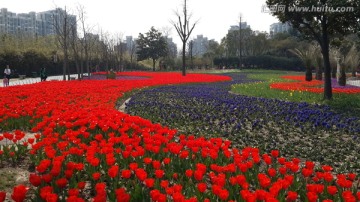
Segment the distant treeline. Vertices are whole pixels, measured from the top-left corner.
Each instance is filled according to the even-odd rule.
[[[257,69],[255,68],[264,69],[288,70],[299,71],[304,71],[305,67],[303,63],[299,58],[293,57],[284,57],[269,55],[260,55],[258,56],[251,56],[243,57],[242,60],[242,67],[248,68],[252,68]],[[220,68],[235,68],[239,66],[239,58],[237,57],[229,57],[227,58],[214,58],[214,65],[218,66]]]
[[[34,51],[27,51],[22,53],[10,52],[0,52],[0,69],[5,69],[6,65],[9,65],[13,73],[13,77],[17,77],[19,75],[26,75],[27,77],[38,76],[40,71],[41,67],[46,67],[48,75],[63,75],[63,63],[62,58],[58,58],[54,59],[54,56],[47,56],[41,53]],[[98,59],[94,59],[90,61],[91,67],[91,72],[100,71],[107,71],[110,67],[114,65],[115,61],[110,61],[106,64]],[[125,70],[143,70],[148,69],[139,65],[130,65],[129,61],[124,61]],[[75,60],[69,57],[69,68],[70,74],[76,74],[76,69]]]

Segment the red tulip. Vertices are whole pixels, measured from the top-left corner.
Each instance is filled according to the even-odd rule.
[[[119,166],[118,165],[114,165],[108,169],[108,174],[110,177],[111,178],[115,178],[118,174],[119,170]]]
[[[337,192],[338,191],[336,186],[328,186],[327,188],[327,192],[331,195],[335,195]]]
[[[29,176],[29,180],[32,185],[36,187],[40,186],[40,185],[42,181],[41,177],[33,173],[32,172]]]
[[[207,187],[206,183],[198,183],[197,185],[197,189],[200,190],[198,191],[202,193],[206,191]]]
[[[121,175],[121,177],[126,179],[130,178],[132,173],[131,172],[130,170],[122,170]]]
[[[14,201],[18,202],[21,202],[25,200],[26,194],[28,189],[29,188],[24,185],[18,185],[13,188],[13,194],[12,192],[11,197]]]
[[[5,200],[6,196],[6,192],[0,192],[0,202],[6,201]],[[1,140],[0,139],[0,141],[1,141]]]
[[[316,202],[318,198],[318,195],[314,192],[307,192],[306,196],[307,194],[307,197],[308,201],[309,199],[309,202]]]
[[[101,175],[100,173],[96,172],[97,173],[93,173],[92,176],[95,181],[99,180]]]
[[[148,178],[144,180],[144,182],[146,186],[146,187],[151,188],[154,186],[155,181],[156,180],[152,178]]]
[[[155,177],[159,179],[163,177],[165,175],[165,171],[163,170],[158,169],[156,170],[155,171]]]
[[[297,192],[292,191],[288,191],[286,199],[287,202],[296,201],[296,200],[298,196]]]
[[[56,184],[59,188],[63,188],[67,185],[68,181],[66,178],[61,178],[57,180],[56,179]]]

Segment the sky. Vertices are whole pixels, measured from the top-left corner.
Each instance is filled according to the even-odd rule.
[[[175,13],[178,10],[181,16],[184,0],[123,0],[86,0],[0,0],[0,8],[6,8],[11,12],[18,13],[39,12],[51,10],[57,7],[66,8],[71,14],[78,15],[77,7],[82,6],[86,14],[86,23],[94,30],[93,33],[100,33],[100,30],[111,35],[124,36],[132,36],[136,39],[140,33],[147,33],[153,25],[158,31],[168,30],[169,35],[180,48],[181,41],[175,29],[170,22],[177,20]],[[196,38],[197,35],[202,35],[210,40],[213,39],[219,42],[225,37],[231,25],[238,25],[241,14],[243,22],[245,21],[251,26],[252,30],[264,31],[269,32],[269,28],[272,23],[278,22],[278,20],[270,14],[262,11],[264,5],[266,0],[187,0],[188,10],[191,14],[190,23],[198,22],[197,23],[189,39]]]

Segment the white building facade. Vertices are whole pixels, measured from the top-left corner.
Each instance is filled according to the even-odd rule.
[[[76,16],[74,15],[65,14],[66,12],[60,8],[53,10],[37,13],[33,12],[17,14],[9,11],[5,8],[1,8],[0,11],[0,34],[6,34],[15,35],[19,34],[33,36],[41,36],[52,35],[56,33],[55,25],[58,23],[59,27],[61,28],[64,21],[65,16],[67,17],[67,24],[76,26]]]

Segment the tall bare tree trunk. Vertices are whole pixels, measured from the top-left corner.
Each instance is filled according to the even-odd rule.
[[[151,59],[153,60],[153,69],[154,73],[156,70],[155,66],[156,64],[156,60],[155,59]]]
[[[181,39],[182,43],[183,50],[182,55],[182,75],[185,76],[186,76],[186,53],[185,55],[186,49],[186,43],[197,23],[196,21],[190,28],[189,21],[190,23],[190,16],[192,15],[188,15],[187,8],[187,0],[184,0],[183,13],[183,18],[182,20],[180,14],[176,12],[177,20],[179,22],[175,22],[173,21],[172,23]]]
[[[331,75],[331,71],[329,53],[329,39],[327,31],[327,19],[325,19],[327,18],[323,19],[322,28],[322,44],[320,43],[322,50],[323,57],[324,61],[324,99],[329,100],[333,99],[332,98],[332,90]]]

